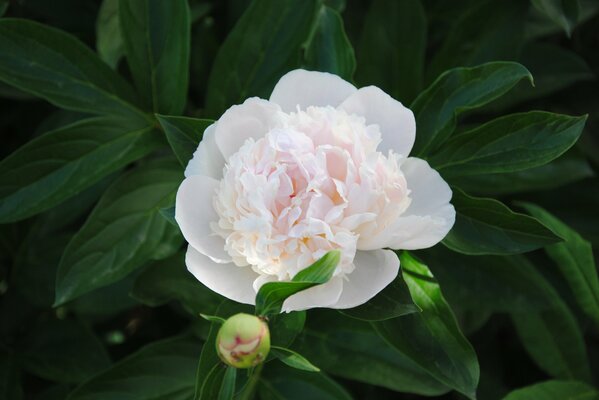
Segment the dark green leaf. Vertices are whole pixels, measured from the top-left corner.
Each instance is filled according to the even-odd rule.
[[[328,282],[336,268],[340,258],[340,251],[336,250],[331,250],[311,265],[302,270],[295,275],[290,282],[270,282],[263,285],[256,296],[256,315],[268,315],[280,313],[283,304],[286,299],[296,293],[314,286]]]
[[[103,177],[142,157],[160,146],[160,138],[154,130],[143,123],[101,117],[83,120],[47,133],[33,140],[0,162],[0,223],[16,221],[26,218],[53,207],[97,182]]]
[[[297,335],[301,333],[305,323],[306,317],[306,311],[294,311],[294,312],[278,314],[269,318],[269,327],[271,338],[271,344],[283,347],[289,347],[294,341]]]
[[[178,226],[177,222],[175,218],[175,206],[171,206],[167,207],[164,207],[159,210],[160,215],[164,218],[174,226]]]
[[[102,344],[88,328],[73,320],[60,321],[52,318],[48,322],[38,324],[20,344],[21,350],[20,355],[22,367],[32,374],[51,381],[66,383],[78,383],[89,378],[99,372],[110,366],[110,360]]]
[[[99,10],[96,25],[96,47],[99,57],[115,70],[120,60],[123,56],[125,52],[125,47],[121,31],[119,19],[119,0],[103,0]]]
[[[43,98],[57,106],[67,109],[97,114],[122,115],[146,120],[149,118],[131,104],[135,101],[134,92],[127,82],[107,66],[88,48],[74,37],[60,30],[28,20],[6,18],[0,20],[0,80],[32,94]]]
[[[136,85],[146,108],[155,112],[177,115],[183,111],[187,98],[189,67],[190,37],[190,20],[188,4],[186,0],[171,0],[167,2],[160,0],[120,0],[119,5],[119,14],[120,24],[125,45],[126,57]]]
[[[524,192],[531,192],[542,190],[554,189],[569,183],[575,182],[594,175],[593,171],[589,164],[582,156],[574,155],[570,156],[567,154],[547,164],[526,170],[509,173],[474,175],[452,178],[452,183],[470,193],[485,195],[501,195]]]
[[[532,4],[540,11],[552,20],[564,30],[569,37],[579,18],[580,6],[579,0],[532,0]]]
[[[303,371],[285,366],[277,365],[273,363],[267,366],[264,370],[262,379],[260,379],[258,392],[261,400],[303,400],[307,399],[330,400],[351,400],[352,398],[346,390],[334,381],[323,374]]]
[[[85,293],[120,279],[150,260],[166,258],[177,250],[182,242],[179,231],[159,214],[160,208],[172,203],[181,178],[180,168],[176,161],[168,159],[142,165],[118,179],[104,194],[81,229],[70,242],[61,260],[57,277],[55,305],[60,305]]]
[[[217,117],[230,106],[238,103],[250,96],[256,96],[267,98],[280,77],[289,70],[299,66],[300,51],[303,44],[309,36],[319,4],[318,0],[257,0],[252,2],[230,33],[221,47],[214,62],[210,76],[207,95],[207,116]]]
[[[450,31],[442,36],[443,41],[441,47],[433,53],[433,56],[428,64],[427,81],[432,81],[447,69],[457,67],[469,67],[492,61],[511,61],[516,60],[520,53],[523,40],[525,24],[529,6],[527,1],[515,0],[503,0],[499,8],[495,0],[483,0],[474,2],[464,2],[455,8],[458,13],[451,22]]]
[[[305,46],[304,59],[305,66],[307,69],[332,73],[341,77],[351,82],[356,66],[356,61],[353,49],[345,32],[342,19],[338,12],[328,6],[323,5],[317,15],[315,25]]]
[[[508,115],[494,120],[468,131],[455,136],[443,145],[442,149],[429,159],[432,166],[448,178],[484,174],[515,172],[543,165],[560,156],[578,140],[585,125],[586,117],[572,117],[564,115],[536,111],[525,113]]]
[[[319,372],[320,369],[314,365],[304,357],[296,352],[292,350],[283,347],[275,346],[271,346],[271,352],[282,362],[290,367],[306,371],[313,372]]]
[[[179,301],[192,315],[197,316],[200,312],[211,313],[215,311],[222,298],[201,284],[187,269],[185,265],[185,253],[179,253],[174,256],[151,264],[145,268],[136,280],[131,295],[148,306],[159,306],[173,300]]]
[[[430,396],[435,396],[448,392],[450,389],[435,379],[409,358],[391,346],[375,333],[370,324],[353,319],[343,317],[339,314],[332,311],[324,311],[316,312],[312,311],[309,325],[302,333],[294,343],[293,348],[303,354],[328,373],[344,378],[373,385],[384,387],[394,391],[412,393]],[[405,317],[397,320],[402,321]]]
[[[377,321],[389,319],[420,311],[411,298],[409,290],[401,274],[392,282],[372,299],[362,305],[351,309],[341,310],[341,313],[351,317],[367,321]]]
[[[425,13],[420,0],[375,0],[370,7],[364,23],[364,28],[357,48],[358,66],[356,73],[356,79],[361,86],[372,84],[381,88],[395,98],[407,104],[413,100],[420,91],[422,86],[427,26]]]
[[[555,262],[564,278],[568,283],[581,309],[599,326],[599,282],[591,244],[583,238],[574,230],[554,216],[540,207],[529,203],[519,203],[532,215],[563,238],[563,242],[547,246],[545,249],[548,254]]]
[[[456,222],[452,229],[443,241],[446,246],[455,251],[471,255],[496,254],[516,254],[531,251],[547,245],[562,241],[559,237],[535,219],[524,214],[516,213],[500,202],[492,199],[471,197],[458,189],[454,188],[452,202],[456,210]]]
[[[479,378],[479,367],[476,354],[471,345],[461,332],[451,309],[445,300],[438,285],[427,266],[419,262],[406,252],[402,252],[400,259],[404,276],[415,304],[421,308],[423,312],[408,315],[403,317],[374,323],[375,328],[382,337],[398,350],[442,383],[456,390],[474,400]]]
[[[10,4],[8,0],[0,0],[0,17],[2,17],[6,12]]]
[[[513,391],[503,398],[503,400],[595,400],[599,399],[599,392],[589,385],[580,382],[572,381],[563,381],[553,380],[539,383],[519,389]]]
[[[187,166],[198,146],[202,138],[203,133],[207,127],[214,123],[214,120],[157,115],[159,121],[163,128],[168,141],[175,155],[181,163],[183,167]]]
[[[151,344],[119,362],[112,367],[89,380],[70,394],[67,400],[145,400],[149,399],[158,400],[189,400],[193,394],[194,373],[200,348],[199,343],[183,338],[174,338]]]
[[[491,110],[503,110],[526,101],[542,98],[567,88],[581,81],[589,81],[594,79],[594,75],[584,59],[574,52],[550,43],[531,42],[525,46],[518,61],[528,69],[534,77],[535,87],[531,86],[525,82],[519,83],[506,95],[489,105]]]
[[[223,379],[221,388],[218,395],[218,400],[232,400],[234,396],[235,392],[235,385],[237,373],[237,369],[233,367],[229,366],[225,371]]]
[[[465,111],[481,107],[504,94],[522,79],[527,78],[532,81],[532,77],[526,68],[519,64],[511,62],[492,62],[471,68],[455,68],[444,73],[428,88],[417,97],[411,107],[416,117],[418,132],[412,154],[417,156],[426,155],[437,149],[451,134],[455,128],[457,116]]]

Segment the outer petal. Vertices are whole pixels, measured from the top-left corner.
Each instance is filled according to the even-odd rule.
[[[216,144],[215,137],[216,124],[211,124],[204,132],[202,140],[194,153],[185,170],[185,178],[194,175],[204,175],[214,178],[218,180],[222,178],[223,174],[223,168],[225,164],[225,160],[221,152]]]
[[[224,264],[218,264],[213,261],[196,250],[190,245],[188,248],[186,256],[186,264],[189,271],[203,284],[215,292],[223,296],[235,301],[247,304],[255,304],[255,297],[256,293],[253,288],[253,281],[259,276],[249,267],[239,267],[232,263]]]
[[[210,226],[210,222],[217,222],[219,218],[213,206],[213,196],[219,184],[218,180],[202,175],[195,175],[187,178],[183,181],[178,190],[176,198],[175,218],[186,240],[198,251],[211,258],[214,262],[223,263],[231,262],[231,258],[228,253],[224,250],[225,242],[223,238],[214,234]]]
[[[336,303],[340,297],[343,286],[342,277],[334,277],[328,282],[324,284],[316,286],[298,293],[290,297],[284,302],[282,310],[286,312],[304,310],[312,308],[317,308],[330,307]]]
[[[415,139],[416,126],[414,116],[411,110],[405,107],[399,102],[375,86],[368,86],[360,89],[344,101],[339,107],[347,112],[365,117],[367,124],[378,124],[382,135],[382,142],[379,146],[379,151],[386,153],[389,149],[407,157],[413,146]]]
[[[272,128],[275,123],[277,115],[280,111],[280,107],[277,104],[255,97],[246,100],[243,104],[230,107],[221,117],[216,124],[215,140],[226,161],[232,154],[236,153],[248,138],[252,138],[257,139],[263,137]]]
[[[331,106],[336,107],[348,97],[357,90],[353,85],[339,77],[330,73],[311,71],[300,69],[289,72],[283,76],[276,85],[270,97],[270,101],[280,105],[284,112],[291,112],[296,111],[298,105],[301,109],[305,109],[309,106]]]
[[[428,248],[436,244],[444,238],[452,227],[455,221],[455,209],[450,203],[452,192],[448,185],[436,171],[430,167],[426,161],[416,158],[409,158],[400,166],[405,176],[412,200],[410,206],[398,219],[394,221],[385,229],[375,236],[367,238],[361,238],[358,242],[358,249],[365,250],[388,247],[395,249],[404,249],[408,250]]]
[[[331,308],[341,309],[352,308],[363,304],[372,298],[382,290],[396,278],[399,271],[400,262],[397,256],[393,251],[387,250],[376,250],[372,251],[357,251],[354,261],[355,268],[352,273],[346,276],[346,280],[343,283],[343,289],[339,300]]]

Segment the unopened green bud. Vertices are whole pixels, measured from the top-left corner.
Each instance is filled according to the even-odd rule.
[[[270,349],[270,335],[268,327],[265,321],[253,315],[239,313],[227,319],[221,327],[217,335],[216,344],[217,352],[222,360],[227,364],[236,368],[249,368],[258,365],[266,359]]]

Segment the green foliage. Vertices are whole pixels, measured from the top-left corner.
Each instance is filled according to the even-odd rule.
[[[599,34],[599,6],[588,0],[510,0],[500,1],[374,0],[366,2],[335,0],[112,0],[0,1],[0,279],[0,399],[104,399],[367,400],[437,397],[441,399],[526,400],[597,399],[599,283],[595,258],[599,244],[598,190],[599,62],[596,39]],[[255,307],[231,302],[200,283],[186,267],[184,242],[174,217],[176,191],[206,129],[229,107],[255,95],[267,99],[280,76],[297,67],[334,73],[360,87],[374,84],[413,110],[416,120],[416,143],[410,155],[425,159],[451,186],[457,221],[442,243],[430,249],[400,252],[400,275],[377,295],[355,309],[281,312],[284,301],[298,292],[330,281],[339,261],[339,252],[331,252],[288,282],[266,282],[257,293]],[[267,317],[273,350],[265,362],[248,372],[226,367],[215,352],[215,335],[222,320],[240,311]]]

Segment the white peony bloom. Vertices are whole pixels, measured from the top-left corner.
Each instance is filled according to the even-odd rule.
[[[295,70],[282,77],[268,101],[254,97],[227,110],[218,121],[206,130],[202,141],[185,171],[186,178],[178,190],[176,204],[176,219],[189,245],[186,260],[189,271],[202,283],[219,294],[239,302],[253,304],[258,289],[266,282],[288,280],[332,249],[339,249],[343,254],[332,279],[327,283],[296,294],[286,300],[283,309],[288,311],[322,307],[344,309],[364,304],[395,279],[399,270],[399,259],[391,249],[419,249],[433,246],[445,237],[455,221],[455,211],[450,202],[452,193],[446,182],[423,160],[408,156],[415,139],[415,119],[411,111],[376,87],[357,88],[333,74]]]

